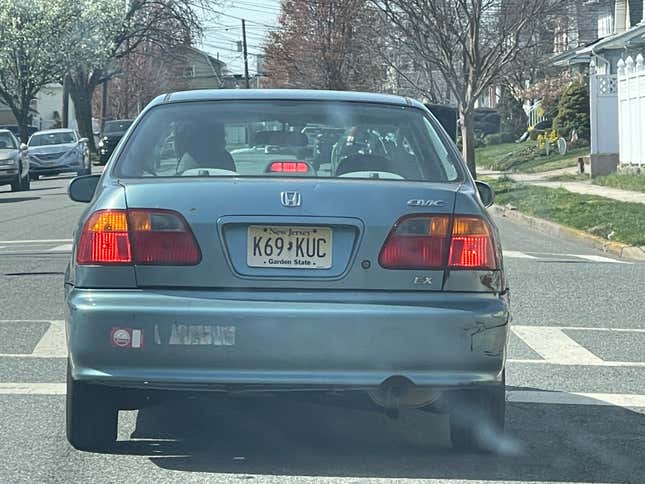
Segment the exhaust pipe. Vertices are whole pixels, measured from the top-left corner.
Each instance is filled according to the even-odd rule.
[[[429,406],[441,397],[442,391],[437,389],[417,386],[408,378],[401,376],[392,376],[384,381],[377,389],[368,391],[370,397],[374,403],[384,409],[386,416],[394,419],[398,418],[401,408],[419,408]]]

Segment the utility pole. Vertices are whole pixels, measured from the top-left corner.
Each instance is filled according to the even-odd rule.
[[[249,78],[248,61],[247,39],[246,34],[245,20],[243,18],[242,21],[243,45],[244,70],[245,68],[245,85],[246,89],[250,88]]]
[[[102,133],[107,117],[107,113],[108,91],[108,80],[106,79],[103,84],[102,88],[101,109],[100,129]]]
[[[66,73],[63,82],[63,93],[62,116],[62,128],[69,128],[69,77]]]

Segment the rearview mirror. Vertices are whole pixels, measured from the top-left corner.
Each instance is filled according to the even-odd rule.
[[[493,188],[485,182],[479,181],[475,181],[481,200],[485,207],[490,207],[493,203],[495,198],[495,194]]]
[[[22,151],[26,151],[28,150],[28,146],[24,143],[21,143],[20,146],[20,150]]]
[[[70,183],[68,187],[68,194],[71,200],[78,202],[87,203],[91,201],[94,195],[97,186],[101,176],[102,175],[87,175],[74,178]]]

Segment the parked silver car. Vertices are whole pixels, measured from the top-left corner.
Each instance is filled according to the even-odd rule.
[[[118,146],[104,175],[75,178],[68,189],[72,200],[89,202],[76,230],[73,254],[65,277],[67,334],[69,353],[67,385],[67,438],[76,449],[107,449],[117,436],[117,409],[139,409],[173,392],[210,392],[218,398],[258,392],[364,393],[389,416],[396,417],[402,407],[449,413],[452,439],[456,447],[484,448],[504,426],[506,345],[509,328],[509,298],[498,233],[484,206],[492,203],[493,193],[486,184],[473,182],[456,148],[428,110],[420,103],[402,97],[344,92],[269,90],[220,90],[177,93],[160,97],[147,107]],[[344,132],[322,160],[302,130],[309,125]],[[251,150],[269,138],[271,149]]]
[[[11,192],[30,190],[29,162],[26,156],[26,146],[20,144],[12,132],[6,129],[0,129],[0,185],[11,184]]]
[[[91,174],[91,163],[88,145],[86,138],[79,138],[78,134],[73,129],[53,129],[36,132],[30,138],[28,144],[28,153],[32,179],[36,179],[41,175],[56,175],[68,172],[74,172],[80,175]]]

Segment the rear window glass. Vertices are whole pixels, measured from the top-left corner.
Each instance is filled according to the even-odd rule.
[[[132,121],[128,120],[126,121],[114,121],[106,122],[104,128],[104,135],[117,134],[121,134],[125,133],[132,123]]]
[[[430,122],[419,109],[378,104],[339,102],[259,101],[210,102],[192,102],[163,105],[151,109],[136,127],[123,149],[116,164],[116,176],[127,177],[237,176],[279,176],[328,177],[445,182],[454,181],[462,177],[459,162]]]
[[[70,144],[76,142],[76,135],[72,132],[55,132],[57,133],[52,133],[34,134],[31,138],[28,145],[34,147],[43,146],[63,144]]]

